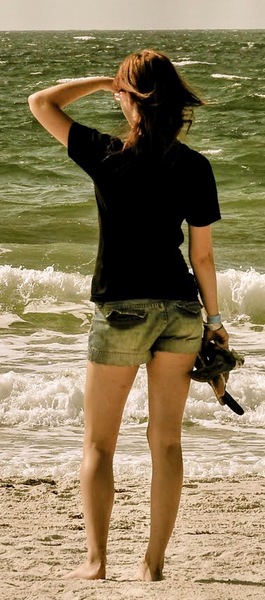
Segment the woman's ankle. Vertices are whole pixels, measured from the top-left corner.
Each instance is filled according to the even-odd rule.
[[[147,552],[140,566],[139,572],[139,576],[142,581],[162,581],[163,577],[164,557],[160,560],[153,561]]]

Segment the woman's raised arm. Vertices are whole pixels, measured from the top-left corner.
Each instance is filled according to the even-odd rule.
[[[91,77],[87,78],[75,79],[34,93],[29,96],[28,101],[30,109],[34,116],[46,130],[65,146],[67,147],[69,130],[72,123],[73,119],[62,110],[65,106],[81,98],[94,92],[103,90],[114,92],[113,85],[113,78],[107,77]]]

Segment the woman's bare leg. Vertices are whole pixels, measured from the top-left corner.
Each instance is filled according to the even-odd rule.
[[[149,414],[148,437],[152,458],[151,511],[150,537],[145,557],[140,569],[140,579],[147,581],[157,581],[162,579],[165,551],[175,523],[181,494],[183,478],[183,469],[181,445],[181,428],[184,408],[189,389],[190,381],[189,373],[192,369],[196,358],[196,354],[179,354],[163,352],[157,352],[148,367]]]
[[[105,579],[107,541],[114,496],[113,463],[113,457],[115,449],[125,402],[137,373],[138,367],[121,367],[96,364],[88,361],[85,393],[84,408],[85,427],[82,464],[80,477],[81,481],[81,490],[86,531],[88,556],[86,562],[67,575],[66,578]]]

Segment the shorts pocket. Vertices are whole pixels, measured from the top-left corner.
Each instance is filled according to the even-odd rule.
[[[104,315],[109,324],[114,327],[121,328],[129,328],[137,325],[145,321],[147,314],[146,310],[140,309],[136,309],[114,308],[102,307],[100,310]]]
[[[179,310],[190,315],[191,316],[197,316],[201,313],[202,307],[202,306],[199,301],[178,301],[175,306]]]

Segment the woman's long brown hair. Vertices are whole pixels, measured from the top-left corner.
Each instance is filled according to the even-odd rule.
[[[133,100],[136,104],[138,116],[131,128],[124,146],[133,148],[138,152],[149,152],[162,155],[177,137],[186,122],[190,127],[193,117],[193,107],[206,104],[190,87],[178,73],[170,59],[163,53],[148,49],[145,50],[128,55],[121,64],[114,80],[114,85],[117,91],[126,91],[130,93]]]

